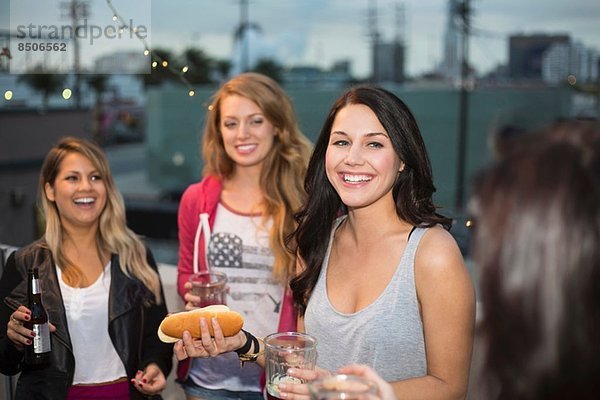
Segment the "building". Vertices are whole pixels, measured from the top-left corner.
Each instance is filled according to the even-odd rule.
[[[461,72],[462,36],[462,30],[460,29],[461,17],[459,14],[461,0],[448,0],[447,7],[447,22],[444,36],[443,51],[443,58],[439,67],[438,74],[446,80],[458,85],[461,80]]]
[[[144,55],[141,51],[118,51],[113,53],[97,57],[94,63],[94,72],[100,74],[131,74],[150,73],[150,62],[149,57]]]
[[[571,81],[575,78],[575,82],[586,83],[597,81],[599,75],[598,68],[598,64],[600,60],[600,55],[598,51],[587,47],[578,41],[573,43],[558,43],[553,45],[544,53],[542,61],[542,75],[544,82],[554,85],[565,83],[571,76]]]
[[[512,35],[509,39],[509,74],[510,78],[518,80],[542,80],[542,63],[545,52],[554,45],[559,44],[570,44],[570,39],[569,35],[564,34],[555,35],[536,34],[532,35]]]
[[[374,45],[373,81],[376,83],[390,82],[397,83],[402,83],[405,79],[405,70],[404,66],[405,54],[405,48],[402,42],[394,41],[392,42],[379,42]]]

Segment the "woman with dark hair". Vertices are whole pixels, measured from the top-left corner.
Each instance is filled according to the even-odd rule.
[[[299,225],[293,238],[297,241],[298,274],[291,282],[295,302],[300,312],[299,329],[316,337],[318,345],[318,365],[329,372],[351,363],[366,364],[391,383],[398,398],[458,399],[465,397],[471,354],[475,308],[473,287],[456,242],[442,226],[449,226],[450,220],[437,214],[431,197],[434,191],[431,168],[424,143],[413,115],[402,101],[384,89],[359,85],[348,90],[336,101],[328,115],[310,161],[305,182],[308,199],[297,217]],[[214,340],[193,341],[187,336],[176,348],[177,357],[206,357],[241,348],[252,339],[241,333],[228,339],[217,334]],[[307,385],[286,383],[279,386],[283,398],[306,398]],[[291,374],[307,379],[315,378],[314,373],[292,370]],[[261,343],[258,348],[250,347],[249,353],[260,354]]]
[[[563,121],[533,136],[538,140],[529,141],[487,169],[476,180],[471,207],[475,222],[474,259],[479,268],[483,316],[477,332],[478,337],[471,397],[475,399],[599,399],[600,383],[597,376],[600,369],[600,244],[600,124],[593,122]]]
[[[153,256],[137,235],[127,227],[123,199],[114,182],[106,156],[98,146],[86,140],[75,138],[64,138],[51,148],[43,162],[38,185],[38,192],[45,222],[45,232],[41,239],[11,254],[0,280],[0,320],[6,331],[0,333],[0,372],[9,375],[20,373],[16,391],[16,399],[90,399],[140,399],[160,393],[166,387],[166,378],[172,366],[172,348],[158,340],[156,332],[160,323],[167,313],[160,276]],[[26,327],[32,313],[28,307],[27,282],[28,269],[38,267],[44,305],[49,314],[52,349],[49,364],[42,366],[32,366],[24,362],[26,347],[31,345],[36,333]]]

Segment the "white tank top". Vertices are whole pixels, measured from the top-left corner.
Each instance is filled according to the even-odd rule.
[[[73,288],[64,283],[60,267],[56,267],[66,313],[68,327],[75,360],[75,367],[73,384],[84,384],[108,382],[127,376],[125,368],[113,345],[108,332],[108,309],[111,278],[111,262],[109,261],[100,277],[91,285],[85,288]]]
[[[333,372],[343,366],[353,363],[367,364],[373,368],[387,381],[394,381],[423,376],[427,374],[427,368],[423,329],[417,298],[414,277],[414,262],[416,250],[420,240],[427,229],[417,227],[411,234],[399,264],[389,284],[375,301],[360,311],[350,314],[341,313],[332,306],[327,295],[326,274],[334,233],[344,217],[339,217],[334,224],[329,244],[318,280],[308,303],[304,318],[305,331],[317,338],[318,366]]]

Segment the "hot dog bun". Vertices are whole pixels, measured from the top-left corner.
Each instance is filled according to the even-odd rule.
[[[243,318],[239,313],[232,311],[225,305],[214,305],[192,310],[168,315],[162,322],[158,330],[158,335],[161,341],[168,343],[172,343],[181,339],[184,331],[188,331],[193,338],[201,338],[200,325],[200,318],[206,318],[211,336],[214,336],[211,319],[216,317],[225,337],[237,334],[241,329],[243,325]]]

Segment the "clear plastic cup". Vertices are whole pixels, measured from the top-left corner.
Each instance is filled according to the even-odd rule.
[[[218,272],[201,272],[190,276],[189,280],[192,284],[191,293],[200,298],[200,302],[193,304],[197,307],[203,307],[211,305],[226,305],[227,283],[227,277],[224,273]]]
[[[294,368],[314,370],[316,363],[317,356],[316,339],[307,334],[296,332],[287,332],[283,333],[275,333],[268,336],[264,339],[265,345],[266,369],[266,385],[268,394],[279,399],[279,383],[291,382],[296,383],[304,383],[296,377],[289,376],[287,372],[289,368]]]

